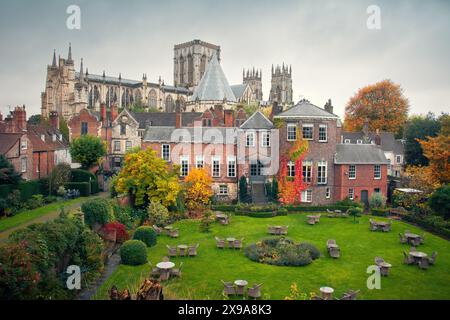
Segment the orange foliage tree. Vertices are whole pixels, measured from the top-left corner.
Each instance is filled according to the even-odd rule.
[[[406,186],[410,188],[417,189],[423,191],[425,196],[429,195],[435,190],[441,186],[441,184],[434,174],[430,166],[407,166],[404,175],[407,179]]]
[[[450,135],[441,134],[436,137],[427,137],[427,140],[416,140],[421,144],[423,151],[424,156],[429,160],[430,173],[433,179],[441,184],[450,183],[450,166],[449,162],[450,156]]]
[[[402,129],[407,120],[409,105],[408,99],[404,96],[401,87],[390,80],[386,80],[361,88],[348,102],[345,109],[345,115],[344,128],[348,131],[358,131],[362,130],[365,120],[369,120],[369,130],[374,131],[377,129],[390,132],[397,133]]]
[[[211,185],[212,185],[212,178],[205,169],[199,168],[195,168],[197,169],[192,169],[185,179],[186,188],[185,201],[186,207],[190,212],[195,214],[203,211],[209,204],[213,193]]]
[[[302,167],[304,156],[308,150],[308,142],[300,137],[298,129],[297,131],[297,139],[286,153],[282,155],[280,163],[281,167],[279,178],[279,202],[285,205],[297,204],[301,202],[301,192],[306,189],[303,182]],[[288,177],[287,166],[290,161],[294,162],[295,166],[295,172],[294,177]]]

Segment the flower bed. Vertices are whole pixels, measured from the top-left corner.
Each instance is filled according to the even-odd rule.
[[[302,266],[310,264],[314,260],[320,258],[320,251],[314,246],[308,243],[301,243],[297,244],[290,240],[282,237],[280,238],[268,238],[256,243],[251,244],[246,247],[244,251],[246,256],[253,261],[272,265],[285,266]]]

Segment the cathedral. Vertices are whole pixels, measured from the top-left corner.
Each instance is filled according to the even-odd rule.
[[[158,82],[149,82],[145,73],[140,80],[123,79],[121,73],[117,76],[107,75],[105,71],[101,74],[90,74],[81,58],[79,70],[75,70],[75,62],[72,56],[72,48],[69,44],[67,58],[57,57],[54,50],[52,62],[47,68],[45,90],[41,95],[41,115],[47,119],[51,111],[55,111],[67,120],[86,108],[100,113],[100,104],[104,102],[109,110],[113,104],[120,109],[136,106],[148,111],[174,112],[178,108],[185,112],[202,112],[218,104],[223,105],[225,109],[233,109],[236,105],[259,104],[263,101],[262,82],[262,71],[253,68],[243,72],[243,80],[241,84],[230,85],[220,65],[221,57],[221,47],[216,45],[199,40],[194,40],[174,46],[173,74],[174,78],[173,85],[168,85],[159,77]],[[283,106],[292,104],[292,88],[291,69],[277,67],[275,73],[272,66],[272,87],[270,91],[269,103],[276,102]]]

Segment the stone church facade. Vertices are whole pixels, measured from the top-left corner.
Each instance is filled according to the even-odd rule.
[[[277,65],[275,68],[272,65],[272,71],[271,88],[270,92],[269,101],[271,103],[277,102],[281,106],[285,107],[293,105],[292,73],[292,68],[284,65],[284,62],[282,66]]]

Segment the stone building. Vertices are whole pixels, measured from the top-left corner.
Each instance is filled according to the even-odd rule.
[[[263,100],[262,81],[262,70],[256,70],[255,72],[255,68],[246,71],[245,73],[245,68],[243,71],[243,84],[248,84],[251,88],[252,94],[253,92],[252,100],[256,102],[260,102]]]
[[[199,40],[193,40],[185,43],[174,45],[174,87],[184,87],[193,90],[199,83],[202,78],[213,55],[217,55],[217,59],[220,63],[220,46],[209,43]]]
[[[283,64],[282,66],[277,65],[275,68],[272,64],[271,81],[271,88],[269,98],[270,103],[276,102],[280,105],[285,107],[292,106],[293,102],[292,76],[292,70],[291,65],[289,68]]]

